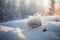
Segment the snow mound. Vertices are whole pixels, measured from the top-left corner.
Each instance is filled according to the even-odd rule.
[[[31,16],[28,18],[28,22],[27,23],[30,28],[35,28],[41,26],[42,26],[41,19],[41,18],[40,14],[36,14],[38,15]]]

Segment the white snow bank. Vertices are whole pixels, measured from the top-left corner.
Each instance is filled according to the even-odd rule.
[[[19,20],[6,22],[2,23],[0,23],[0,25],[10,27],[14,28],[18,27],[19,28],[24,29],[28,27],[27,23],[27,19],[22,19],[24,20]]]
[[[2,32],[2,33],[5,33],[4,34],[0,36],[0,40],[58,40],[59,38],[58,35],[55,33],[50,31],[42,32],[40,27],[31,30],[23,30],[18,28],[14,28],[14,29],[10,28],[9,26],[8,29],[7,29],[7,27],[4,27],[4,26],[2,27],[0,26],[1,30],[0,30],[0,33]],[[10,29],[9,31],[8,29]],[[8,30],[7,32],[6,30]],[[4,28],[5,28],[5,29]],[[5,31],[6,31],[6,32]]]
[[[48,31],[52,31],[57,33],[60,32],[60,22],[51,22],[47,24],[46,27]]]
[[[48,16],[46,17],[42,17],[42,21],[41,21],[43,25],[44,26],[48,29],[47,30],[46,32],[42,32],[42,25],[40,28],[40,26],[36,28],[32,29],[28,30],[30,29],[26,29],[30,26],[26,25],[28,24],[26,23],[30,21],[28,19],[20,20],[13,21],[2,23],[0,23],[0,25],[4,25],[2,26],[0,26],[0,40],[60,40],[60,22],[55,22],[54,20],[56,19],[53,19],[57,17],[53,17],[49,16],[51,17]],[[35,20],[41,20],[39,18]],[[59,19],[59,18],[58,17],[58,19]],[[30,20],[31,20],[31,19],[30,18]],[[6,26],[6,27],[5,28],[5,26]]]
[[[22,33],[23,30],[18,28],[13,28],[4,26],[0,26],[0,40],[24,40],[25,38],[25,37]]]

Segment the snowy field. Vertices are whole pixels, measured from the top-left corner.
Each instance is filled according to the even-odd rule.
[[[42,32],[43,27],[41,26],[38,27],[33,29],[29,29],[28,25],[27,24],[28,20],[26,19],[13,21],[8,22],[0,23],[0,40],[60,40],[60,22],[56,22],[52,20],[50,20],[51,18],[50,17],[48,18],[45,17],[45,19],[48,19],[44,21],[46,22],[42,21],[44,22],[42,22],[45,27],[46,27],[47,31],[46,32]]]

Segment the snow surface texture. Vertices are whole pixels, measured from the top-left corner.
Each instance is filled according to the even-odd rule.
[[[0,40],[60,40],[60,22],[55,22],[55,21],[50,20],[52,18],[54,20],[53,17],[44,17],[42,18],[43,21],[42,22],[44,27],[45,26],[47,28],[47,31],[46,32],[42,32],[43,27],[42,26],[39,26],[39,27],[33,29],[30,29],[29,31],[27,23],[29,21],[27,19],[24,19],[24,20],[10,21],[10,22],[5,22],[5,23],[2,23],[0,24],[1,26],[0,26]],[[46,20],[47,18],[49,18],[49,20]],[[43,18],[45,18],[43,19]],[[49,20],[50,20],[50,21]]]

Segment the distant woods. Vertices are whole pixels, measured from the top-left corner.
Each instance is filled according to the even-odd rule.
[[[0,22],[3,22],[12,20],[16,20],[26,18],[30,15],[33,15],[36,11],[36,5],[34,4],[29,4],[28,6],[24,0],[17,1],[19,0],[0,0]]]
[[[43,2],[44,0],[43,1],[42,0],[34,0],[32,1],[32,0],[29,1],[28,0],[0,0],[0,22],[11,21],[11,20],[19,20],[19,19],[24,19],[24,18],[27,18],[28,16],[33,15],[38,12],[38,13],[41,13],[42,15],[44,14],[45,15],[47,14],[47,15],[49,15],[54,13],[51,13],[51,10],[53,12],[54,6],[53,5],[55,4],[55,1],[54,0],[48,0],[52,2],[49,4],[49,2],[47,4],[50,5],[50,8],[48,7],[47,9],[46,7],[44,7],[44,5],[46,6],[45,3]],[[38,3],[37,1],[39,1]],[[45,4],[43,5],[43,3]],[[48,10],[50,11],[48,12]],[[37,2],[37,3],[36,2]],[[48,8],[49,8],[49,9]]]

